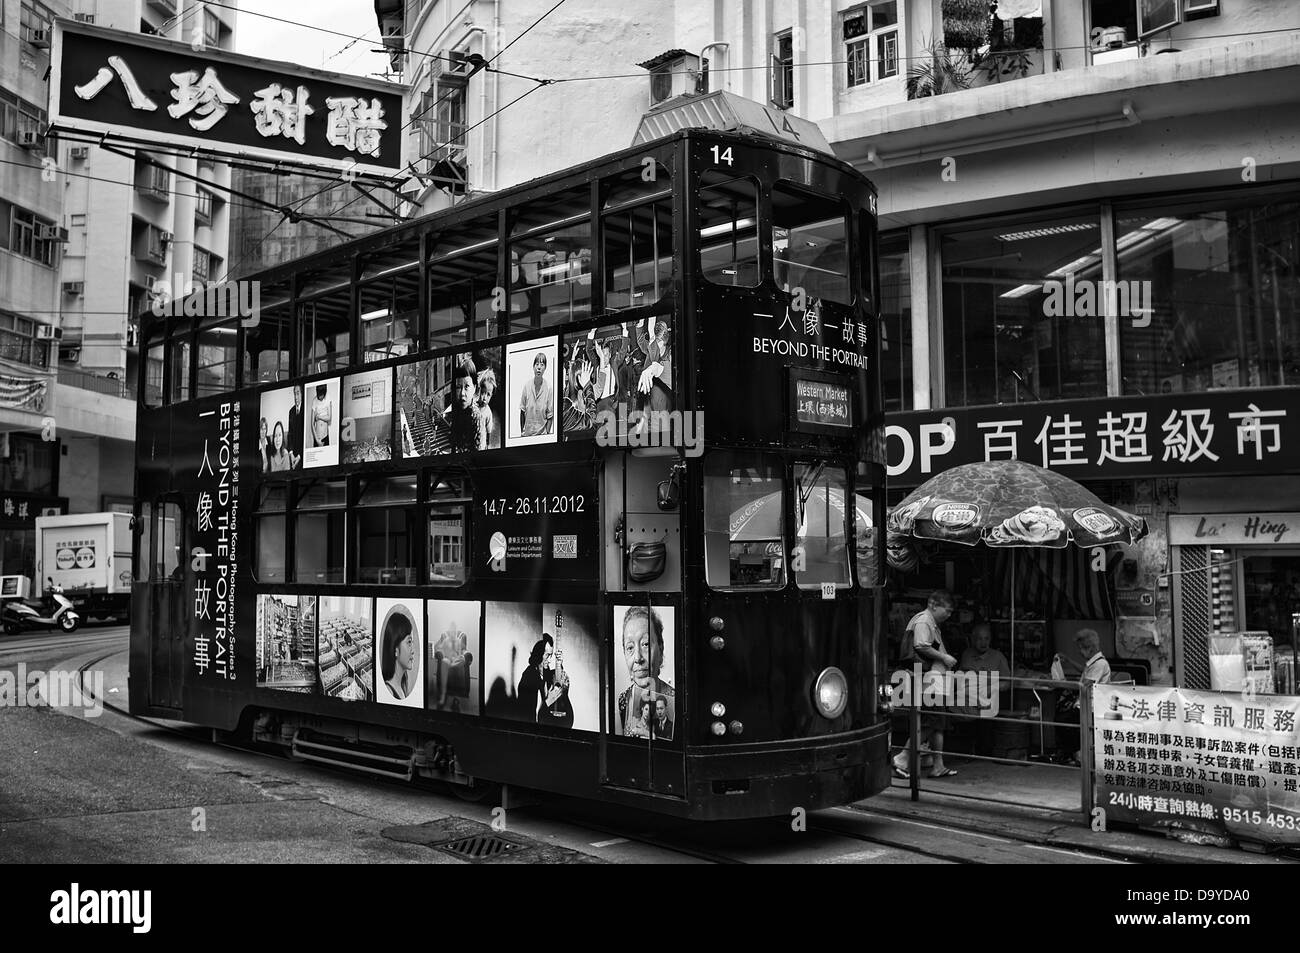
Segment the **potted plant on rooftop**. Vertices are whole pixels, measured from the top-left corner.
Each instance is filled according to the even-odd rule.
[[[907,73],[906,84],[908,99],[915,99],[941,95],[954,91],[968,89],[971,84],[970,71],[960,56],[954,56],[943,39],[935,38],[923,44],[921,55],[914,60]]]

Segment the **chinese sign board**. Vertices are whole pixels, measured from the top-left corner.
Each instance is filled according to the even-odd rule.
[[[4,492],[0,497],[0,525],[7,530],[34,529],[36,517],[61,515],[67,511],[67,499],[16,492]]]
[[[197,676],[232,681],[236,678],[236,602],[241,406],[236,400],[202,410],[197,414],[195,439],[203,440],[196,478],[198,486],[194,541],[190,555],[194,581],[192,599],[193,667]]]
[[[1109,820],[1196,831],[1262,843],[1300,844],[1300,731],[1296,730],[1300,697],[1209,692],[1170,688],[1096,684],[1092,689],[1096,805],[1104,809]]]
[[[1263,389],[961,408],[892,414],[887,417],[886,436],[889,480],[894,487],[918,485],[936,473],[958,465],[1002,459],[1017,459],[1063,473],[1077,480],[1300,472],[1300,388]]]
[[[847,386],[829,381],[813,380],[798,374],[791,374],[792,386],[791,405],[794,410],[794,425],[813,425],[817,427],[847,428],[852,426],[853,421],[851,389]]]
[[[214,50],[196,51],[184,43],[58,20],[52,60],[50,127],[181,147],[196,147],[207,152],[355,171],[359,174],[392,175],[401,170],[401,112],[404,87]]]

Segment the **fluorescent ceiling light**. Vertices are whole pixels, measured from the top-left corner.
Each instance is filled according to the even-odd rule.
[[[1086,222],[1047,226],[1003,234],[995,236],[998,241],[1009,242],[1047,237],[1085,231],[1095,230],[1098,226],[1096,223]]]
[[[361,321],[366,322],[389,316],[390,311],[387,307],[373,311],[364,313],[361,316]]]
[[[1004,293],[999,297],[1011,299],[1023,297],[1041,290],[1042,286],[1039,284],[1024,284]]]
[[[737,230],[745,229],[754,225],[756,221],[746,218],[733,223],[729,222],[704,228],[700,230],[700,238],[706,238],[728,233]]]
[[[1049,278],[1062,278],[1070,274],[1076,273],[1091,265],[1097,264],[1100,260],[1097,251],[1083,256],[1070,263],[1059,268],[1051,272],[1046,276]]]

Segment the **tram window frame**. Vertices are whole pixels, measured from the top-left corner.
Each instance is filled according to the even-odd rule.
[[[885,586],[884,569],[879,544],[880,522],[872,487],[854,486],[854,571],[858,586],[863,589],[876,589]],[[871,524],[864,526],[857,515],[864,510],[871,514]],[[874,570],[874,574],[869,576],[864,575],[865,566]]]
[[[166,532],[155,533],[154,540],[157,547],[159,559],[156,565],[157,574],[156,581],[162,582],[183,580],[185,569],[184,553],[186,544],[187,522],[181,504],[172,498],[165,498],[156,511],[164,527],[169,518],[174,524],[172,544],[169,548],[166,544]]]
[[[300,480],[293,485],[294,505],[292,516],[292,531],[294,539],[294,556],[291,581],[298,583],[312,583],[326,585],[345,584],[347,577],[347,512],[348,488],[346,478],[332,479]],[[320,549],[302,538],[304,519],[313,522],[323,517],[325,524],[325,566],[320,569],[305,568],[303,564],[304,554],[313,554]],[[309,493],[321,489],[339,491],[339,497],[327,496],[326,502],[306,502]],[[337,567],[328,566],[330,543],[336,545],[341,565]]]
[[[465,475],[443,471],[432,471],[426,477],[424,520],[427,549],[427,574],[423,584],[448,588],[462,587],[469,582],[469,555],[471,544],[469,513],[472,502],[469,480]],[[442,576],[435,573],[435,543],[434,524],[435,519],[446,522],[458,518],[461,529],[459,578]]]
[[[760,185],[757,179],[748,175],[734,175],[706,169],[701,175],[695,197],[696,213],[696,227],[694,231],[700,273],[704,279],[715,286],[752,288],[761,285],[764,275],[761,235],[763,217],[760,213],[759,197],[761,193]],[[722,187],[740,183],[753,190],[750,216],[737,215],[738,206],[733,195],[730,217],[712,223],[705,214],[713,209],[709,199],[710,194],[717,192],[722,201],[728,201]],[[704,233],[712,229],[717,230],[716,235],[731,233],[731,259],[711,266],[708,252],[713,248],[725,247],[723,242],[706,248],[705,241],[715,236]],[[738,259],[736,251],[742,243],[753,245],[753,254]],[[741,280],[741,267],[753,269],[753,281]],[[728,264],[736,280],[726,281],[720,280]],[[751,232],[748,238],[737,240],[742,226]]]
[[[595,313],[595,226],[592,214],[592,193],[589,183],[558,190],[538,200],[522,204],[509,212],[506,252],[510,320],[513,328],[520,315],[526,315],[528,328],[543,329],[561,327],[591,318]],[[550,310],[541,302],[546,290],[565,285],[569,292],[567,307],[561,304]],[[561,243],[574,248],[574,257],[566,257],[563,263],[552,261],[555,253],[544,246]],[[537,307],[528,299],[522,309],[516,310],[519,295],[537,290]],[[524,286],[531,265],[536,265],[535,283]],[[560,274],[563,280],[543,281],[545,274]],[[571,233],[585,228],[585,235],[573,240]],[[573,295],[574,288],[585,289],[585,297]]]
[[[465,342],[465,329],[469,329],[470,339],[477,341],[499,336],[508,332],[493,305],[500,282],[500,253],[499,214],[494,214],[453,226],[430,238],[431,253],[426,266],[426,337],[423,349],[434,350],[457,346]],[[440,316],[449,311],[452,320],[440,320]],[[456,320],[455,311],[459,307],[464,319]],[[528,330],[526,324],[512,330]]]
[[[831,552],[829,542],[837,538],[832,535],[817,537],[798,533],[802,523],[800,492],[803,485],[803,476],[811,474],[813,478],[809,494],[819,485],[819,481],[835,471],[839,474],[838,488],[844,501],[849,499],[849,470],[841,464],[821,460],[813,462],[796,460],[793,467],[791,492],[795,519],[792,535],[792,555],[790,571],[798,588],[802,590],[818,589],[831,582],[837,590],[852,588],[853,578],[850,520],[847,506],[843,506],[843,522],[838,553]],[[814,561],[809,551],[810,547],[807,541],[820,538],[828,541],[827,559]],[[811,567],[817,565],[829,568],[842,558],[841,577],[828,578],[816,575]],[[826,507],[831,508],[830,490],[837,485],[827,484]],[[803,547],[803,560],[798,559],[798,550]],[[801,562],[806,568],[798,568]]]
[[[143,386],[141,390],[142,402],[146,408],[155,409],[165,406],[166,340],[161,321],[150,330],[148,341],[144,349],[144,366],[140,369],[143,376]],[[156,368],[156,377],[152,376]]]
[[[404,245],[398,247],[381,261],[373,260],[368,264],[381,264],[386,267],[363,271],[357,290],[358,299],[357,338],[362,353],[360,364],[367,364],[404,356],[414,352],[421,337],[420,304],[420,285],[422,273],[417,249],[408,263]],[[380,337],[374,337],[373,332],[380,329],[386,332]]]
[[[788,535],[785,508],[788,488],[784,463],[778,455],[757,451],[711,451],[704,459],[704,540],[706,582],[711,589],[725,591],[782,590],[789,584]],[[752,540],[737,540],[730,526],[731,517],[736,512],[733,493],[719,494],[716,488],[737,486],[746,472],[755,475],[748,478],[751,483],[776,484],[779,497],[774,508],[769,504],[769,512],[776,512],[780,534],[778,538],[762,537]],[[755,555],[747,550],[737,553],[735,546],[749,542],[767,545],[758,562],[774,556],[771,581],[755,583],[737,582],[733,575],[733,562]],[[742,506],[770,497],[770,492],[753,497]],[[766,551],[773,541],[780,546],[776,554]],[[712,528],[720,519],[723,530]],[[717,546],[718,537],[722,538],[723,550]],[[725,561],[720,558],[720,552],[725,553]]]
[[[672,183],[665,168],[656,163],[654,181],[647,183],[640,167],[607,179],[601,185],[600,241],[605,311],[610,313],[654,305],[672,292],[675,245]],[[638,259],[637,215],[648,213],[651,253],[649,260]],[[638,276],[649,272],[652,297],[637,302]],[[617,279],[617,270],[620,263],[627,269],[624,281]],[[623,240],[615,247],[620,235]]]
[[[237,374],[240,357],[238,331],[238,319],[212,319],[201,322],[194,341],[195,361],[193,388],[195,398],[227,394],[237,389]],[[215,351],[224,351],[222,359],[204,363],[205,348],[209,354]],[[212,381],[205,383],[203,377],[204,370],[212,373]]]
[[[359,584],[409,586],[418,585],[418,571],[423,555],[421,512],[417,474],[412,472],[386,473],[358,478],[355,506],[351,507],[349,563],[352,568],[350,581]],[[367,565],[362,546],[366,539],[382,537],[385,559],[393,553],[393,540],[405,538],[407,566],[375,567]],[[412,487],[410,494],[391,496],[386,492],[371,498],[370,494],[380,487],[408,486]],[[383,525],[380,532],[366,534],[367,524],[381,512]],[[403,515],[403,533],[392,529],[393,518],[398,512]]]
[[[167,377],[167,404],[181,403],[191,399],[193,382],[193,348],[192,343],[194,323],[192,319],[184,319],[171,330],[167,340],[166,359],[169,366]],[[183,371],[183,376],[178,380],[177,369]]]
[[[310,376],[327,372],[342,372],[352,365],[352,351],[355,335],[352,292],[354,285],[349,276],[339,280],[336,272],[306,276],[299,280],[320,279],[313,286],[300,290],[295,299],[294,307],[298,346],[297,355],[298,376]],[[323,305],[332,309],[322,317],[320,311]],[[318,343],[326,346],[321,354],[316,354]],[[324,334],[319,330],[324,325]]]
[[[257,505],[254,522],[254,536],[252,550],[254,579],[261,583],[287,583],[290,562],[288,542],[289,484],[281,482],[265,483],[259,488]],[[272,534],[278,536],[279,575],[265,571],[263,560],[264,545]],[[276,554],[273,548],[269,554]]]
[[[794,288],[802,288],[807,296],[843,305],[852,305],[854,301],[851,236],[852,232],[851,209],[844,201],[785,180],[780,180],[771,187],[772,217],[768,227],[772,242],[772,272],[776,286],[790,294]],[[790,247],[797,242],[810,242],[805,233],[815,230],[818,237],[824,237],[819,230],[837,221],[840,227],[838,242],[842,255],[843,269],[837,272],[830,269],[795,261]],[[801,212],[822,205],[821,214],[811,220],[795,225],[782,226],[782,212]],[[778,249],[783,241],[788,257],[783,259],[778,256]],[[796,269],[802,272],[803,280],[792,284]],[[832,237],[823,251],[835,249],[835,241]],[[783,206],[777,199],[791,199],[791,205]],[[833,209],[838,215],[829,214]]]
[[[288,381],[293,375],[292,351],[295,332],[290,288],[287,281],[277,287],[264,288],[258,297],[268,299],[259,306],[258,323],[242,327],[242,386],[251,387]],[[263,355],[272,355],[272,361],[263,361]]]

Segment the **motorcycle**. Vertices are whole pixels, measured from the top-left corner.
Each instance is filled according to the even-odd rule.
[[[80,624],[80,617],[71,601],[63,595],[61,587],[55,586],[47,590],[46,597],[43,601],[11,599],[0,604],[0,624],[6,634],[16,634],[26,629],[57,628],[66,633],[75,632]]]

